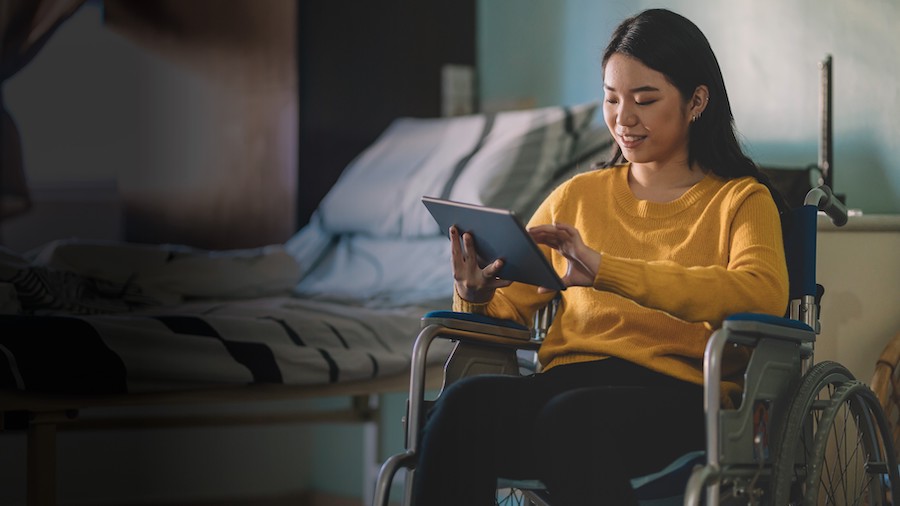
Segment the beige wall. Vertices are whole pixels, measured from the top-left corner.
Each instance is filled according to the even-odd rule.
[[[867,382],[871,379],[877,358],[890,339],[900,331],[900,240],[900,216],[880,216],[878,217],[852,218],[847,230],[836,229],[831,226],[820,227],[817,254],[817,279],[826,289],[821,310],[822,332],[817,341],[816,360],[836,360],[848,367],[858,378]],[[854,226],[868,220],[881,221],[883,230],[853,230]]]
[[[602,75],[599,60],[616,24],[626,17],[649,7],[666,7],[690,18],[705,33],[721,65],[740,137],[756,162],[768,166],[804,167],[816,162],[819,134],[819,62],[828,54],[833,55],[834,190],[847,195],[847,203],[868,213],[899,214],[900,206],[900,142],[900,123],[895,119],[900,103],[895,84],[900,74],[900,3],[895,0],[842,1],[838,0],[761,0],[747,1],[649,0],[561,0],[528,2],[528,8],[522,8],[520,0],[480,0],[478,16],[478,58],[479,92],[482,103],[508,102],[512,99],[533,99],[537,105],[574,104],[602,97]]]

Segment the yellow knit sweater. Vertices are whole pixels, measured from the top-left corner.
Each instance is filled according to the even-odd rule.
[[[728,315],[739,312],[758,312],[782,316],[788,300],[788,280],[778,211],[767,189],[751,177],[728,180],[709,174],[674,202],[658,203],[636,200],[628,185],[628,165],[578,175],[551,192],[528,224],[566,223],[578,228],[586,245],[603,253],[593,287],[571,287],[563,291],[560,307],[538,356],[545,368],[615,356],[680,379],[702,384],[702,355],[710,334]],[[498,291],[489,303],[475,305],[455,296],[454,309],[510,319],[529,325],[535,311],[550,301],[554,294],[538,294],[533,286],[517,283]],[[743,355],[735,355],[725,360],[723,394],[734,394],[740,387],[739,371],[744,365]],[[542,246],[558,273],[564,273],[568,262],[561,254]]]

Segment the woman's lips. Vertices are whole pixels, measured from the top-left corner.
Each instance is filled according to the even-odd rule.
[[[646,136],[630,135],[625,135],[619,134],[618,136],[621,147],[629,149],[635,148],[642,143]]]

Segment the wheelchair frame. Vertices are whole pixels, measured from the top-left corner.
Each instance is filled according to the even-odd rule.
[[[814,342],[819,330],[818,311],[821,288],[815,284],[815,231],[817,211],[824,211],[838,227],[847,222],[847,210],[825,185],[810,190],[800,211],[810,213],[801,231],[803,247],[803,270],[812,272],[797,282],[792,268],[789,319],[753,314],[732,315],[710,336],[703,359],[707,437],[705,465],[694,467],[683,492],[683,505],[697,506],[705,496],[705,505],[732,504],[814,505],[821,504],[893,504],[893,497],[900,497],[900,478],[890,432],[882,409],[873,392],[840,364],[828,361],[814,364]],[[374,505],[387,506],[391,483],[400,467],[408,469],[402,504],[409,505],[419,435],[428,403],[425,399],[425,358],[432,340],[442,338],[458,341],[444,368],[444,387],[462,377],[480,373],[519,374],[521,365],[516,350],[538,350],[555,306],[535,315],[534,329],[479,315],[442,311],[426,314],[413,348],[408,412],[405,418],[406,450],[385,460],[376,480]],[[736,409],[721,409],[720,382],[723,355],[727,345],[753,348],[746,370],[743,399]],[[523,499],[533,504],[550,506],[544,495],[521,486]],[[803,285],[799,293],[794,285]]]

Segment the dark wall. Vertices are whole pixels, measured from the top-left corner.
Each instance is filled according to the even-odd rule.
[[[393,119],[401,116],[434,117],[441,115],[441,67],[445,64],[465,64],[475,66],[476,52],[476,0],[431,1],[411,0],[303,0],[298,5],[299,129],[298,226],[304,225],[322,198],[348,163],[377,137]]]

